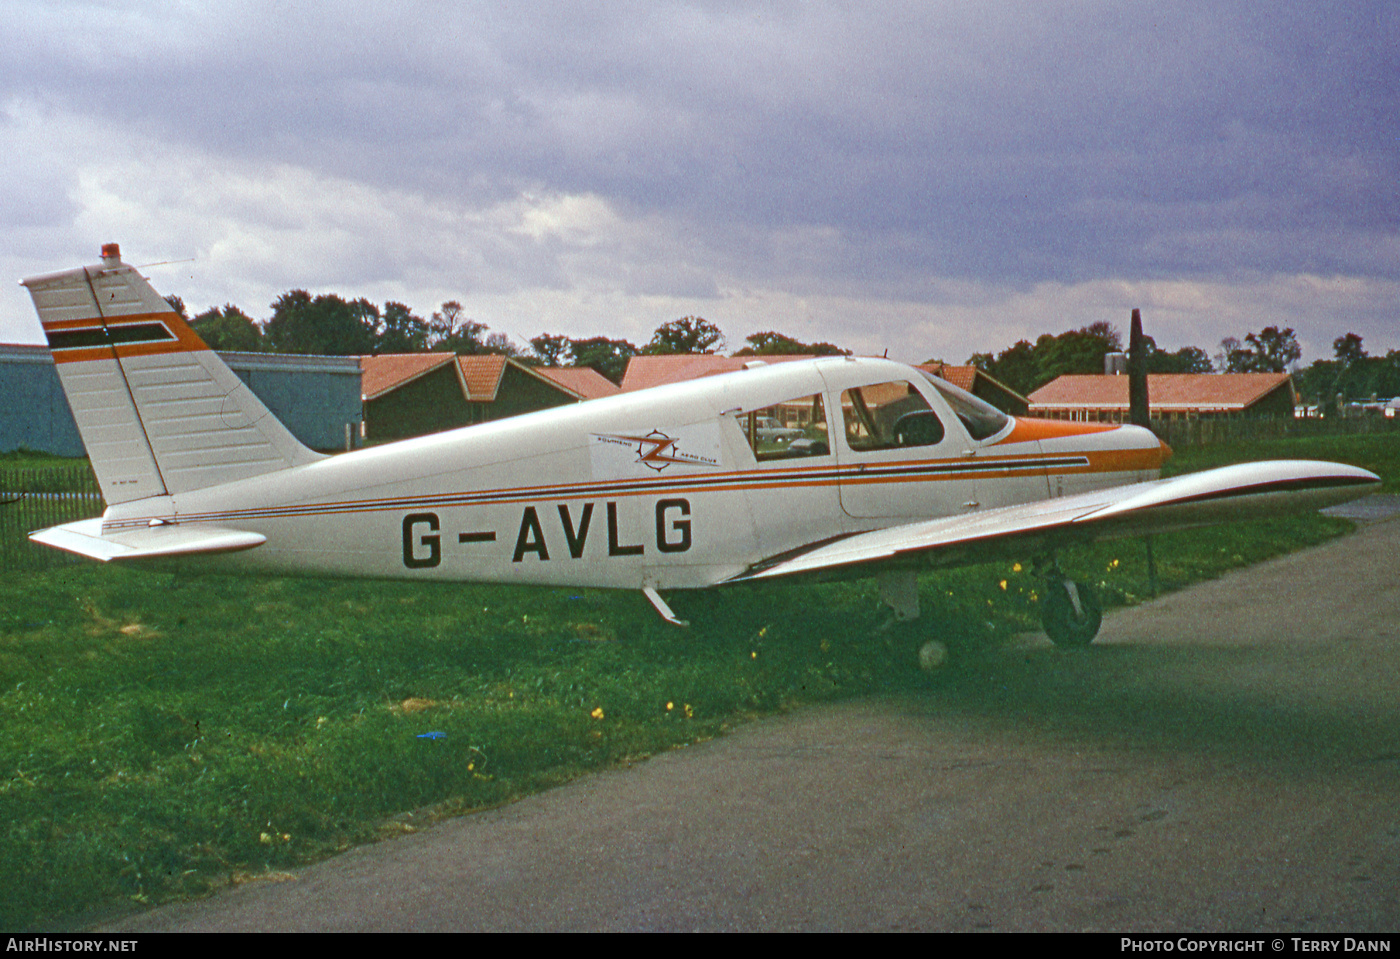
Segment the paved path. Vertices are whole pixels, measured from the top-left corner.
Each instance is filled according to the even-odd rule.
[[[419,834],[355,850],[283,881],[248,884],[202,902],[169,906],[121,921],[124,930],[1144,930],[1367,931],[1400,927],[1400,518],[1365,524],[1357,534],[1107,617],[1100,641],[1084,653],[1063,653],[1040,640],[988,650],[937,677],[922,695],[818,708],[749,725],[721,740],[661,755],[636,767],[604,773],[504,808],[440,824]]]

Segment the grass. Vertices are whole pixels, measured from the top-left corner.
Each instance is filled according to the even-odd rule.
[[[994,563],[923,577],[920,630],[876,634],[881,614],[874,584],[779,585],[671,596],[678,614],[696,624],[684,631],[667,626],[638,595],[589,591],[305,580],[190,579],[83,564],[0,580],[0,814],[0,928],[55,927],[110,909],[192,895],[310,862],[355,844],[418,827],[436,817],[498,804],[596,770],[713,737],[750,718],[823,701],[914,689],[935,681],[913,667],[913,649],[931,633],[965,651],[995,647],[999,639],[1037,626],[1036,578],[1015,563]],[[1173,588],[1337,535],[1351,524],[1316,515],[1157,537],[1156,557],[1161,588]],[[1360,437],[1183,453],[1173,461],[1177,470],[1267,455],[1370,462],[1392,485],[1400,474],[1400,450]],[[1108,606],[1135,602],[1148,592],[1142,543],[1122,540],[1066,555],[1065,568],[1096,583]]]
[[[1167,464],[1164,475],[1195,471],[1233,463],[1269,459],[1312,459],[1342,462],[1368,469],[1382,477],[1382,492],[1400,494],[1400,434],[1362,434],[1350,436],[1287,438],[1207,446],[1177,451]]]

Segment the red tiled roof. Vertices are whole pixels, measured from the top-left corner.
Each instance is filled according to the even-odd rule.
[[[452,353],[425,353],[421,354],[390,354],[374,356],[363,356],[359,357],[362,374],[362,400],[371,400],[422,376],[450,362],[454,358]]]
[[[1285,384],[1292,391],[1290,374],[1284,373],[1245,373],[1241,374],[1149,374],[1148,379],[1149,403],[1152,409],[1218,411],[1245,410]],[[1054,409],[1091,409],[1128,410],[1128,377],[1121,375],[1064,375],[1029,395],[1032,413]]]
[[[618,386],[592,368],[531,367],[532,372],[550,380],[559,386],[585,400],[614,395],[620,391]]]
[[[487,402],[495,399],[508,358],[499,354],[462,355],[457,358],[464,392],[468,401]]]
[[[512,364],[580,400],[612,395],[619,392],[618,387],[590,368],[539,368],[529,367],[505,356],[492,354],[456,356],[449,353],[425,353],[421,354],[392,354],[359,357],[362,374],[362,399],[371,400],[413,381],[456,360],[459,384],[467,401],[490,402],[495,400],[506,366]]]
[[[673,355],[644,355],[630,357],[619,391],[625,393],[671,383],[741,370],[744,364],[758,360],[767,364],[816,359],[811,355],[726,356],[710,354],[677,354]]]
[[[934,363],[917,366],[918,368],[941,378],[955,386],[968,392],[972,392],[978,372],[977,366],[956,366]]]

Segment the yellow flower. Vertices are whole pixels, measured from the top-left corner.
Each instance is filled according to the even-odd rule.
[[[668,701],[666,705],[666,710],[669,711],[673,710],[674,706],[674,702]]]
[[[596,720],[600,720],[604,718],[604,712],[601,707],[597,707],[589,714]]]
[[[693,715],[692,709],[689,704],[685,704],[683,708],[684,708],[684,713],[687,718],[691,718]]]
[[[1013,573],[1020,573],[1024,567],[1019,563],[1015,563],[1013,566]]]
[[[757,656],[757,655],[756,651],[752,651],[754,652],[751,652],[751,658],[756,660]]]
[[[1007,590],[1008,586],[1008,581],[1004,579],[999,581],[999,586],[1003,591]]]

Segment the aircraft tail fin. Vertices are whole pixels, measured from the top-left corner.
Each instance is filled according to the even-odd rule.
[[[122,262],[117,244],[106,244],[100,264],[22,280],[31,295],[55,360],[57,370],[107,504],[111,505],[152,496],[175,494],[283,469],[322,458],[301,444],[134,268]]]

